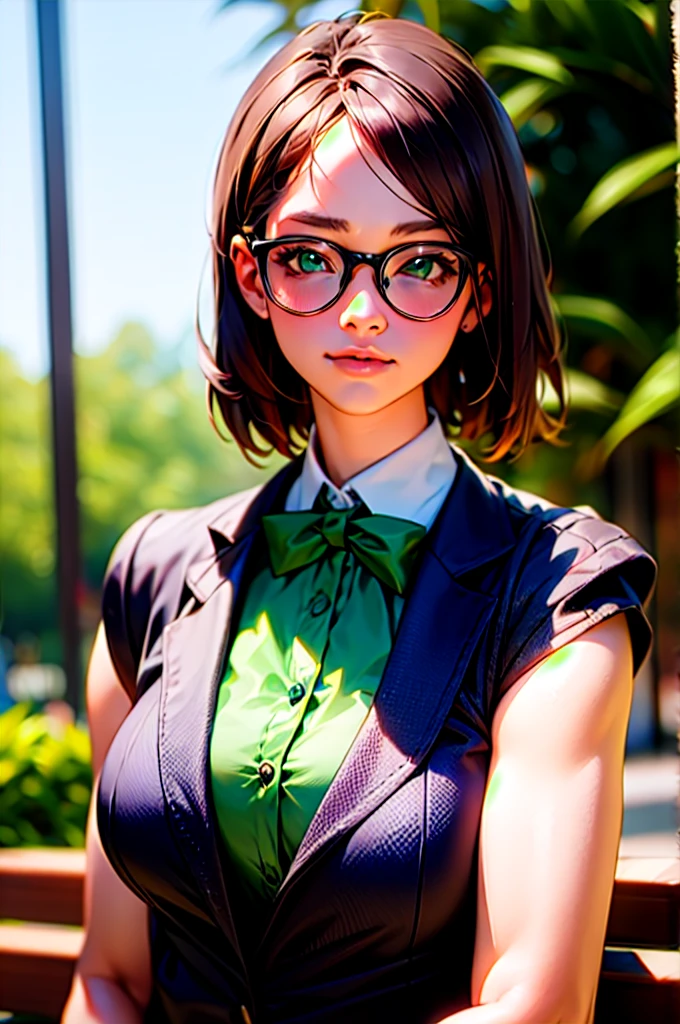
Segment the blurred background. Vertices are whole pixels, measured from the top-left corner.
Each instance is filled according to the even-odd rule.
[[[5,0],[0,5],[0,404],[2,615],[0,622],[0,845],[82,845],[91,784],[83,680],[99,611],[101,580],[112,548],[125,527],[149,509],[197,505],[261,481],[281,464],[278,457],[255,469],[210,430],[192,325],[208,245],[206,214],[211,175],[226,126],[245,87],[272,53],[300,26],[350,9],[347,0],[284,4],[241,0]],[[567,362],[571,411],[563,447],[533,446],[516,462],[485,467],[492,473],[562,505],[588,505],[624,526],[658,558],[660,579],[650,612],[656,635],[654,651],[638,676],[627,744],[625,850],[668,853],[675,827],[673,762],[678,714],[678,422],[680,355],[677,327],[675,178],[677,161],[670,7],[645,0],[372,0],[364,6],[426,23],[461,43],[474,57],[515,122],[554,261],[554,299],[568,337]]]

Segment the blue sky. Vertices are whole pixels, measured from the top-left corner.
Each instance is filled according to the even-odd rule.
[[[74,334],[76,351],[93,352],[107,344],[126,319],[142,319],[161,343],[174,344],[190,333],[199,278],[207,249],[206,204],[211,174],[224,131],[242,93],[275,46],[236,66],[236,62],[276,21],[272,3],[240,3],[218,16],[216,0],[64,0],[67,130]],[[1,0],[0,5],[0,345],[13,351],[25,373],[35,378],[49,365],[45,319],[40,156],[33,0]],[[353,6],[350,0],[327,0],[316,16],[332,17]]]

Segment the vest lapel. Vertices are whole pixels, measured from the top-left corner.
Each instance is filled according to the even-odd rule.
[[[277,895],[274,910],[263,943],[273,927],[280,906],[294,887],[295,880],[314,863],[321,851],[367,817],[415,771],[434,742],[450,710],[475,649],[495,607],[497,598],[465,585],[464,574],[508,552],[515,542],[502,497],[466,456],[457,449],[458,469],[454,483],[431,533],[412,589],[403,610],[395,642],[372,707],[354,742],[320,804]]]
[[[185,613],[164,628],[159,730],[159,766],[168,816],[178,846],[204,894],[205,902],[228,940],[240,955],[240,949],[227,897],[217,841],[218,828],[208,796],[209,746],[216,696],[230,634],[233,610],[244,575],[247,560],[257,536],[261,516],[272,510],[277,510],[300,463],[296,461],[277,474],[264,488],[247,492],[239,503],[227,502],[227,507],[209,526],[216,553],[190,566],[186,581],[195,598]]]
[[[159,753],[160,773],[168,814],[176,841],[222,930],[237,950],[239,946],[227,901],[216,842],[217,831],[207,796],[207,767],[214,696],[227,642],[234,598],[250,543],[242,544],[231,549],[222,561],[222,570],[230,576],[197,611],[170,624],[163,634],[163,663],[159,734]]]

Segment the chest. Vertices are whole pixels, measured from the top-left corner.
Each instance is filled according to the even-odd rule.
[[[474,942],[474,900],[477,838],[489,759],[489,722],[485,712],[495,600],[458,586],[435,562],[419,575],[404,609],[372,706],[303,835],[300,846],[279,887],[255,954],[247,964],[232,913],[233,879],[229,877],[216,818],[209,769],[210,738],[225,661],[234,590],[227,580],[198,611],[168,625],[139,666],[147,686],[113,741],[103,769],[98,796],[98,822],[104,848],[120,876],[224,979],[257,969],[273,984],[285,973],[287,986],[331,983],[339,970],[345,977],[423,955],[447,934],[469,952]]]
[[[356,802],[351,795],[354,778],[346,772],[375,773],[377,763],[386,755],[375,714],[372,710],[328,792],[336,801],[323,826],[319,808],[304,834],[300,849],[311,849],[303,863],[288,872],[276,895],[261,951],[271,965],[281,958],[307,962],[336,956],[339,937],[356,953],[356,934],[372,935],[369,946],[394,956],[430,942],[453,923],[466,906],[475,883],[476,845],[489,760],[488,733],[474,703],[464,691],[453,704],[429,752],[414,772],[404,772],[400,758],[394,756],[391,770]],[[164,694],[160,679],[139,700],[115,737],[104,766],[98,796],[99,827],[104,846],[117,871],[136,894],[194,938],[196,927],[206,934],[206,946],[226,961],[238,954],[239,937],[234,932],[229,899],[239,880],[229,875],[211,790],[207,743],[200,763],[183,755],[181,735],[176,743],[163,736]]]

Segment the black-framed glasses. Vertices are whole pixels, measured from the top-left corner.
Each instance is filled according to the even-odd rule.
[[[460,296],[475,259],[467,252],[449,243],[433,242],[411,242],[399,245],[378,254],[353,252],[336,243],[310,236],[296,235],[260,240],[251,233],[245,236],[250,249],[257,262],[267,296],[280,308],[300,316],[308,316],[324,311],[338,301],[348,285],[355,267],[364,264],[371,266],[379,294],[394,311],[410,319],[423,321],[433,319],[446,313]]]

